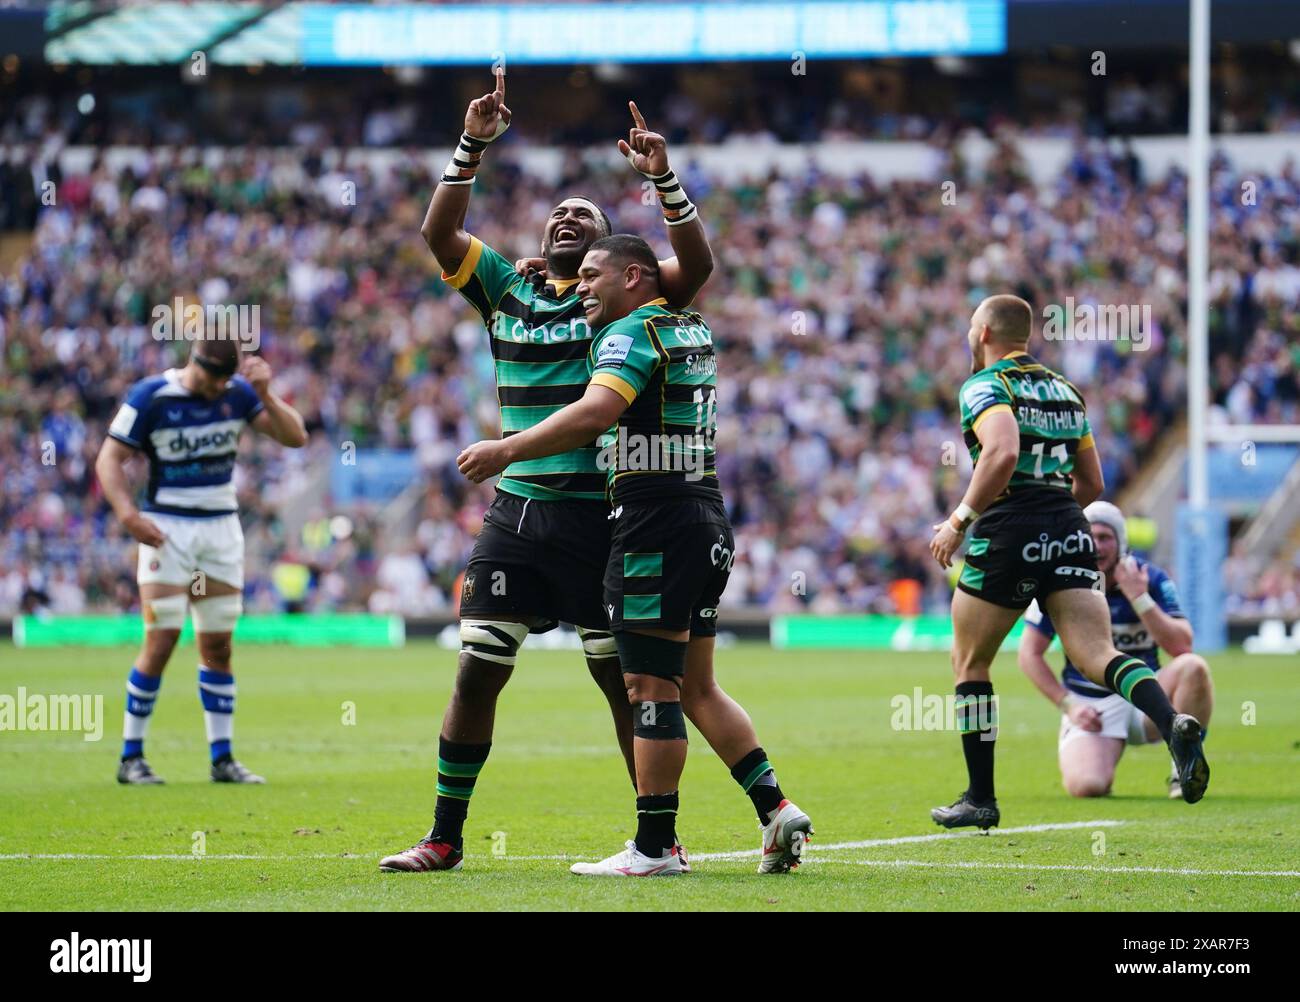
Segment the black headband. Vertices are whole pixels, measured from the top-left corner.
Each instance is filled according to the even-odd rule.
[[[225,364],[216,362],[205,358],[196,351],[192,355],[193,360],[208,373],[217,377],[228,377],[234,375],[238,369],[238,361],[237,357],[230,362]]]

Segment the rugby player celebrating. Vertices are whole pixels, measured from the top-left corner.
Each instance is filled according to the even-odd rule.
[[[994,751],[997,721],[989,668],[1003,640],[1033,599],[1048,614],[1071,662],[1097,687],[1116,693],[1147,716],[1170,748],[1183,800],[1194,804],[1204,795],[1210,777],[1197,718],[1176,712],[1150,666],[1114,647],[1094,541],[1082,508],[1096,499],[1103,489],[1101,467],[1081,395],[1065,378],[1036,362],[1027,352],[1033,320],[1029,303],[1010,295],[987,297],[973,313],[968,336],[973,372],[959,392],[963,435],[976,468],[965,496],[948,520],[937,525],[929,548],[941,566],[947,568],[970,528],[966,560],[952,601],[957,717],[970,784],[953,805],[932,809],[932,820],[947,828],[974,825],[986,830],[1001,820],[994,789]]]
[[[232,634],[242,610],[244,542],[232,479],[239,436],[246,424],[293,449],[307,444],[303,417],[270,389],[271,368],[263,358],[248,355],[240,366],[239,342],[225,338],[195,341],[187,365],[135,383],[112,422],[94,467],[105,496],[118,518],[139,543],[137,572],[145,630],[144,644],[128,676],[123,748],[117,778],[123,784],[161,784],[144,757],[144,740],[166,666],[177,644],[188,610],[193,620],[200,660],[198,676],[214,782],[264,783],[232,756],[232,737],[236,687],[231,665]],[[136,509],[124,465],[141,452],[149,462],[148,493],[143,509]]]
[[[679,804],[678,785],[687,754],[686,715],[695,723],[753,801],[762,831],[759,873],[787,872],[796,866],[813,827],[808,816],[785,798],[745,711],[715,685],[712,668],[718,603],[729,576],[736,546],[715,471],[716,359],[710,331],[700,314],[671,311],[661,293],[658,263],[649,245],[637,236],[617,235],[594,242],[580,268],[578,292],[592,328],[599,331],[588,356],[590,379],[582,398],[520,435],[470,445],[457,459],[461,473],[478,483],[517,463],[557,454],[605,433],[613,529],[604,576],[604,608],[616,642],[634,718],[638,827],[623,851],[597,863],[574,863],[573,873],[603,876],[667,876],[683,872],[674,828]]]
[[[459,610],[461,647],[457,677],[439,737],[437,792],[433,826],[417,844],[380,861],[383,871],[459,870],[463,862],[463,830],[477,778],[490,753],[497,698],[513,672],[519,647],[530,632],[545,632],[566,621],[578,629],[590,673],[605,693],[629,773],[633,778],[632,725],[614,640],[603,613],[601,580],[609,548],[608,507],[593,434],[557,455],[512,463],[502,476],[467,564]],[[512,263],[464,229],[473,182],[487,150],[510,126],[503,69],[497,69],[495,90],[469,103],[459,144],[432,198],[420,233],[443,270],[442,278],[472,304],[486,325],[495,366],[503,436],[515,436],[583,395],[591,331],[576,289],[578,268],[592,243],[612,232],[607,215],[589,197],[567,197],[552,209],[540,242],[546,273],[517,274]],[[703,227],[669,165],[665,138],[649,131],[633,104],[634,127],[618,147],[636,169],[656,183],[676,257],[658,263],[665,297],[679,306],[690,304],[714,265]]]
[[[1193,630],[1182,612],[1174,582],[1162,568],[1129,554],[1125,516],[1110,502],[1095,501],[1085,509],[1096,548],[1098,569],[1104,573],[1114,646],[1124,653],[1141,659],[1155,674],[1176,710],[1194,715],[1207,730],[1213,703],[1213,688],[1207,661],[1192,650]],[[1044,696],[1062,711],[1058,753],[1064,788],[1074,797],[1103,796],[1110,792],[1117,764],[1127,744],[1142,745],[1160,739],[1154,721],[1113,692],[1088,680],[1067,658],[1059,684],[1044,656],[1056,632],[1049,617],[1034,604],[1025,613],[1026,628],[1022,634],[1018,654],[1020,667]],[[1176,769],[1167,781],[1170,799],[1182,797],[1180,781]],[[1162,648],[1172,659],[1162,668],[1159,658]]]

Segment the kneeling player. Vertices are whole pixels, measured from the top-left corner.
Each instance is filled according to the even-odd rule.
[[[933,821],[948,828],[971,825],[986,829],[1000,821],[993,783],[996,716],[989,670],[1000,645],[1031,601],[1037,599],[1054,624],[1068,657],[1094,685],[1121,696],[1148,716],[1171,749],[1184,801],[1194,803],[1203,797],[1209,777],[1198,719],[1176,713],[1150,666],[1115,649],[1092,536],[1081,506],[1095,501],[1103,486],[1101,467],[1080,393],[1066,380],[1027,354],[1033,314],[1027,301],[1003,294],[985,299],[973,314],[968,334],[973,373],[959,392],[963,434],[976,467],[965,497],[948,521],[937,525],[930,552],[947,568],[972,523],[972,537],[952,605],[957,707],[969,785],[954,804],[932,810]]]
[[[1207,727],[1214,702],[1208,663],[1192,651],[1192,629],[1182,613],[1174,583],[1161,568],[1128,555],[1125,520],[1117,506],[1099,500],[1085,509],[1096,547],[1098,570],[1104,574],[1115,648],[1140,659],[1153,671],[1176,711],[1191,714]],[[1019,646],[1019,666],[1042,693],[1062,711],[1058,753],[1064,787],[1074,797],[1088,797],[1108,795],[1125,744],[1140,745],[1159,740],[1159,729],[1145,714],[1113,692],[1088,680],[1067,658],[1059,684],[1044,657],[1055,631],[1049,617],[1034,604],[1025,612],[1026,625]],[[1182,797],[1177,770],[1168,779],[1170,798]],[[1159,653],[1162,648],[1173,658],[1167,666],[1160,667]]]
[[[117,779],[122,784],[161,784],[144,758],[144,740],[164,670],[180,636],[188,610],[193,620],[200,657],[198,680],[211,756],[211,779],[215,782],[264,783],[233,757],[231,746],[236,685],[231,668],[232,633],[242,610],[243,540],[232,477],[240,433],[246,424],[289,447],[300,447],[308,441],[302,416],[270,390],[271,367],[259,357],[246,358],[240,377],[238,344],[230,340],[196,341],[187,365],[133,385],[111,425],[96,462],[96,472],[108,503],[139,545],[138,578],[145,629],[144,645],[128,677],[123,749]],[[133,502],[123,465],[140,451],[149,459],[148,497],[142,513]]]
[[[688,749],[685,716],[690,716],[753,800],[763,829],[760,873],[785,872],[796,866],[812,827],[807,815],[785,799],[745,712],[731,700],[719,701],[711,667],[717,609],[734,557],[734,541],[715,470],[716,363],[710,331],[699,314],[671,312],[661,296],[657,263],[650,246],[638,237],[619,235],[594,242],[581,265],[579,292],[591,327],[598,331],[587,361],[591,379],[582,398],[528,430],[499,441],[477,442],[458,457],[461,472],[477,483],[502,471],[508,464],[565,451],[606,433],[613,530],[604,583],[605,606],[616,641],[633,712],[638,828],[624,851],[595,864],[575,863],[573,872],[586,875],[659,876],[683,872],[675,844],[678,785]]]

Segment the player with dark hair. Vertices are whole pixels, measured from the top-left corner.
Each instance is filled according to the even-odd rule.
[[[1085,508],[1097,553],[1097,565],[1105,580],[1113,641],[1116,649],[1140,659],[1153,671],[1175,709],[1192,714],[1207,730],[1213,705],[1213,686],[1207,661],[1192,650],[1193,631],[1182,610],[1174,582],[1163,569],[1128,552],[1126,520],[1120,510],[1109,502],[1095,501]],[[1051,619],[1035,603],[1025,613],[1026,628],[1021,636],[1018,653],[1019,666],[1044,696],[1062,711],[1057,753],[1065,790],[1075,797],[1103,796],[1110,792],[1117,765],[1127,745],[1141,745],[1159,740],[1157,727],[1145,714],[1113,692],[1088,680],[1067,658],[1058,683],[1045,657],[1055,633]],[[1170,798],[1181,798],[1181,785],[1176,767],[1167,783]],[[1162,668],[1159,654],[1163,648],[1172,658]]]
[[[231,667],[232,633],[242,610],[244,544],[232,478],[240,432],[247,425],[293,449],[307,444],[303,417],[270,389],[271,369],[263,358],[248,355],[241,365],[238,342],[218,337],[195,342],[186,366],[135,383],[111,424],[94,467],[106,499],[139,546],[137,577],[145,629],[144,643],[128,677],[123,749],[117,779],[122,784],[161,784],[144,757],[144,740],[165,668],[178,641],[188,610],[194,625],[200,660],[198,676],[211,760],[211,779],[216,782],[264,783],[233,757],[232,741],[235,682]],[[147,500],[142,511],[135,506],[124,465],[142,452],[150,464]]]
[[[987,297],[974,311],[967,337],[972,357],[972,373],[959,392],[962,428],[975,469],[965,496],[948,520],[937,525],[929,548],[940,565],[948,568],[969,527],[972,535],[952,603],[957,715],[970,784],[954,804],[930,812],[936,823],[949,828],[974,825],[986,830],[1000,821],[993,780],[997,716],[989,670],[1000,644],[1034,599],[1050,617],[1072,663],[1096,686],[1117,693],[1149,717],[1171,750],[1183,799],[1193,804],[1203,797],[1209,779],[1200,723],[1190,715],[1176,713],[1150,666],[1114,647],[1092,533],[1082,509],[1103,491],[1101,467],[1081,394],[1066,379],[1034,360],[1027,352],[1033,320],[1030,304],[1012,295]]]
[[[593,435],[556,456],[512,463],[501,479],[466,567],[459,611],[461,646],[456,684],[440,730],[435,823],[419,844],[381,860],[384,871],[459,870],[463,859],[463,829],[476,780],[490,753],[497,697],[512,674],[519,647],[530,632],[546,632],[564,621],[577,627],[590,672],[605,693],[630,776],[633,772],[632,727],[615,646],[602,610],[601,579],[609,546],[608,508]],[[584,195],[565,198],[552,210],[540,239],[546,274],[518,275],[512,263],[464,229],[470,194],[484,155],[509,127],[512,115],[505,103],[505,73],[497,70],[495,91],[470,102],[458,147],[433,196],[421,232],[443,271],[442,278],[473,305],[487,327],[496,373],[503,436],[515,436],[583,395],[591,333],[576,289],[578,268],[592,243],[611,234],[609,219],[600,207]],[[677,306],[689,305],[712,271],[712,255],[697,213],[670,169],[664,137],[650,131],[633,104],[634,127],[619,147],[634,168],[656,183],[675,256],[657,264],[665,295]]]
[[[477,483],[515,464],[557,454],[601,435],[613,526],[604,578],[605,610],[617,647],[634,716],[638,828],[622,852],[597,863],[574,864],[575,874],[615,876],[664,876],[682,872],[675,825],[679,801],[678,786],[687,751],[686,716],[692,719],[752,799],[762,827],[760,873],[785,872],[796,866],[813,825],[807,815],[785,798],[746,713],[713,683],[713,657],[718,603],[730,573],[736,547],[715,470],[716,360],[710,329],[699,314],[673,311],[661,294],[659,266],[649,245],[638,237],[619,235],[595,241],[581,265],[579,291],[589,324],[598,332],[588,355],[589,382],[581,398],[524,433],[470,446],[457,459],[462,473]]]

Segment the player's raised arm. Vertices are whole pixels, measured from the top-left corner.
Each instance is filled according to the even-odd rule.
[[[627,139],[618,141],[619,151],[635,169],[654,184],[664,215],[675,256],[659,263],[660,285],[664,296],[672,307],[680,309],[689,305],[709,278],[714,265],[710,247],[696,207],[685,194],[679,179],[669,164],[666,140],[662,135],[648,130],[645,121],[634,102],[628,102],[634,122]]]
[[[1163,587],[1152,588],[1148,563],[1140,563],[1134,556],[1125,554],[1117,560],[1113,573],[1114,581],[1158,646],[1173,658],[1193,652],[1193,630],[1189,621],[1182,617],[1176,599],[1169,599]],[[1172,589],[1172,583],[1165,577],[1159,584]],[[1153,591],[1162,597],[1158,600],[1152,595]]]
[[[505,132],[511,122],[511,112],[505,104],[505,68],[497,68],[495,91],[470,102],[465,117],[464,130],[452,159],[447,166],[433,196],[420,232],[446,274],[453,275],[458,272],[470,248],[471,239],[464,226],[472,185],[483,155],[488,146]]]

